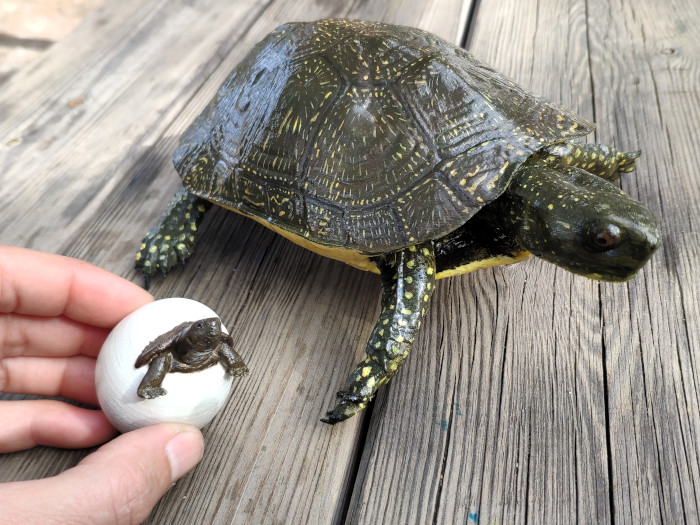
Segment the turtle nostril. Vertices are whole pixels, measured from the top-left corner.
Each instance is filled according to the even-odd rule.
[[[650,253],[656,251],[660,247],[661,243],[661,238],[658,230],[648,233],[647,237],[647,241]]]

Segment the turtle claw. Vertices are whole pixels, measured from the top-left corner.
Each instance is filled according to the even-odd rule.
[[[641,154],[641,150],[630,152],[622,152],[618,154],[618,171],[621,173],[629,173],[635,171],[636,167],[636,162]]]
[[[164,388],[160,387],[145,387],[137,389],[138,396],[144,399],[152,399],[163,396],[167,394],[167,392]]]
[[[368,400],[364,400],[361,396],[343,391],[338,391],[337,395],[341,400],[334,409],[326,413],[326,417],[321,419],[322,422],[333,425],[343,421],[353,416],[365,408]]]
[[[347,419],[347,416],[343,416],[335,413],[333,411],[329,411],[326,413],[327,417],[321,419],[320,421],[327,424],[334,425]]]

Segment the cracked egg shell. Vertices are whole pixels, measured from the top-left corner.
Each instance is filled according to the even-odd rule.
[[[191,424],[201,428],[211,421],[227,400],[232,384],[232,377],[227,375],[220,363],[198,372],[166,374],[162,384],[168,394],[152,399],[144,399],[138,396],[137,389],[149,367],[134,368],[135,361],[147,344],[181,323],[219,316],[209,308],[200,302],[184,298],[169,298],[152,302],[138,309],[123,319],[111,332],[103,344],[97,359],[95,374],[96,389],[100,406],[111,423],[122,432],[161,422],[178,422]],[[222,331],[228,332],[222,323]]]

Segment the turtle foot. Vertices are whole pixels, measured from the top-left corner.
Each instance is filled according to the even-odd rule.
[[[640,156],[642,151],[638,150],[633,152],[622,152],[618,153],[617,157],[618,163],[618,171],[621,173],[629,173],[635,171],[636,167],[636,161]]]
[[[145,387],[137,389],[137,393],[141,398],[146,399],[152,399],[163,396],[167,394],[167,392],[164,388],[160,387]]]
[[[367,401],[363,400],[361,396],[351,394],[342,391],[337,394],[341,399],[334,409],[326,413],[326,417],[321,419],[322,422],[333,425],[343,421],[353,416],[365,408],[367,404]]]
[[[245,376],[249,374],[249,370],[247,366],[241,362],[235,366],[226,370],[227,374],[233,377],[241,377]]]
[[[161,273],[164,277],[173,268],[179,264],[183,266],[194,250],[197,226],[208,206],[206,202],[191,194],[183,188],[175,196],[169,205],[159,224],[146,235],[136,256],[135,267],[145,275],[145,288],[149,289],[151,278],[157,273]]]

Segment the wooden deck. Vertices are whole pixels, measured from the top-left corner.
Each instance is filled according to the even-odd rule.
[[[473,0],[329,1],[111,0],[71,33],[0,86],[0,242],[78,257],[137,281],[132,258],[143,234],[153,225],[179,183],[170,160],[177,139],[248,49],[281,22],[332,17],[355,17],[418,26],[460,43],[529,89],[568,106],[599,124],[594,140],[644,152],[636,174],[623,178],[621,188],[645,203],[659,216],[664,244],[641,274],[628,284],[599,284],[535,260],[440,281],[426,322],[410,360],[364,414],[334,428],[318,422],[363,350],[378,311],[378,278],[303,250],[251,221],[217,208],[205,219],[200,247],[186,268],[154,282],[155,297],[186,296],[206,303],[221,315],[253,373],[235,384],[230,403],[205,431],[207,447],[202,464],[170,490],[151,515],[152,523],[700,523],[700,149],[700,3],[693,0]],[[41,448],[0,456],[0,482],[53,475],[75,464],[89,452]]]

